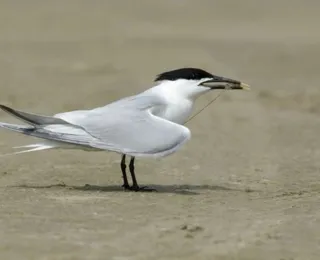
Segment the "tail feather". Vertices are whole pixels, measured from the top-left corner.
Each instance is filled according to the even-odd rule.
[[[19,146],[13,147],[13,149],[28,148],[35,148],[43,145],[41,144],[31,144],[29,145]]]
[[[54,146],[47,145],[41,144],[33,144],[31,145],[30,145],[15,147],[12,148],[32,148],[30,149],[29,149],[12,153],[0,155],[0,157],[4,157],[7,156],[20,154],[25,153],[37,151],[45,150],[54,148]]]
[[[55,125],[53,128],[49,126],[45,127],[35,127],[22,125],[12,124],[0,122],[0,127],[16,132],[26,135],[31,136],[49,141],[51,143],[59,143],[60,147],[63,142],[64,145],[81,147],[87,149],[104,149],[104,144],[92,136],[87,133],[83,130],[79,128],[76,128],[72,125],[62,125],[60,128],[59,125]],[[35,149],[39,147],[34,146],[29,146],[29,148],[33,148]],[[53,144],[54,148],[56,146]],[[60,130],[63,129],[63,131]]]
[[[87,149],[101,149],[102,144],[80,127],[72,124],[58,117],[54,117],[38,115],[24,112],[16,110],[6,106],[0,104],[0,109],[18,118],[19,119],[28,123],[28,125],[9,124],[9,123],[0,122],[0,128],[4,128],[13,131],[26,135],[35,137],[49,141],[52,143],[59,143],[61,147],[62,143],[70,148],[75,146],[80,147]],[[35,151],[53,148],[57,145],[46,145],[42,144],[41,146],[35,145],[20,147],[18,148],[32,148],[26,151],[16,152],[18,153]],[[96,142],[95,146],[90,145],[92,141]]]

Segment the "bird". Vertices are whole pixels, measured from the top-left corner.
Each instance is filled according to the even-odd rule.
[[[125,97],[103,106],[85,110],[77,110],[55,114],[51,116],[42,115],[25,112],[0,104],[2,110],[18,118],[27,124],[11,124],[0,121],[0,127],[29,136],[36,137],[37,142],[29,145],[14,147],[27,149],[12,154],[38,151],[52,149],[77,149],[87,151],[105,151],[114,152],[121,155],[120,167],[122,174],[123,183],[122,187],[127,191],[154,191],[154,189],[138,184],[135,172],[135,159],[143,157],[157,158],[171,155],[180,149],[191,137],[191,131],[184,125],[192,114],[195,102],[199,96],[212,91],[221,89],[240,90],[250,90],[250,86],[237,80],[212,74],[203,69],[190,67],[184,67],[166,71],[156,75],[153,86],[135,95]],[[132,184],[128,183],[126,157],[130,157],[129,168]]]

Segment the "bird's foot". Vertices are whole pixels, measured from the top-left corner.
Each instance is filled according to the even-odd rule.
[[[126,190],[131,190],[131,186],[128,184],[123,184],[122,187]]]
[[[157,191],[156,189],[145,186],[139,187],[141,186],[132,186],[131,189],[132,187],[133,191],[140,192],[153,192]]]
[[[137,185],[133,185],[129,188],[131,191],[140,192],[153,192],[157,191],[156,189],[147,187],[148,186],[143,186],[141,187]]]

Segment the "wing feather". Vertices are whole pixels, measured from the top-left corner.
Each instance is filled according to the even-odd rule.
[[[185,127],[166,120],[153,115],[149,111],[137,113],[134,111],[122,111],[121,115],[106,117],[102,121],[100,117],[92,118],[81,125],[85,131],[97,139],[104,144],[106,149],[134,156],[165,156],[175,151],[183,144],[190,139],[190,133],[189,129]],[[94,141],[90,145],[95,146]]]
[[[0,108],[4,111],[18,118],[19,119],[24,121],[32,125],[40,125],[59,124],[68,124],[67,122],[59,118],[56,118],[48,116],[39,115],[25,112],[14,109],[7,106],[3,105],[0,104]]]
[[[164,104],[163,100],[159,98],[146,96],[138,97],[128,99],[110,106],[93,111],[84,119],[76,124],[80,126],[88,133],[103,143],[104,143],[107,149],[134,156],[166,156],[177,150],[180,146],[190,139],[191,135],[189,129],[184,126],[177,124],[152,114],[153,109]]]

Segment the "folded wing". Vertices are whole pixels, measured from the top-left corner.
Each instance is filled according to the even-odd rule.
[[[183,144],[190,139],[190,132],[188,128],[166,120],[154,115],[148,110],[141,111],[133,109],[133,110],[126,109],[114,110],[110,109],[108,113],[102,114],[99,113],[93,114],[80,124],[83,129],[88,133],[104,144],[105,149],[134,156],[165,156],[174,152]],[[95,148],[95,143],[93,142],[90,144]]]

